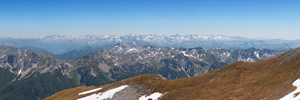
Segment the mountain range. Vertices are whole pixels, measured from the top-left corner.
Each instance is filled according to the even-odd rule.
[[[299,100],[300,73],[300,48],[291,50],[276,57],[256,62],[236,62],[232,64],[209,72],[205,74],[189,78],[183,78],[172,80],[168,80],[160,75],[150,74],[146,74],[126,79],[118,82],[97,87],[93,86],[87,87],[83,86],[65,90],[57,93],[45,99],[46,100],[96,100],[100,100],[104,99],[109,100],[118,100],[122,99],[127,100],[149,100],[147,99],[157,100],[222,100],[226,99],[235,100]]]
[[[41,48],[56,55],[59,54],[63,54],[74,50],[83,47],[89,46],[94,48],[97,47],[105,48],[109,48],[113,47],[116,43],[123,43],[139,45],[155,45],[161,47],[182,47],[186,48],[201,47],[204,49],[221,48],[231,50],[241,49],[240,50],[249,48],[254,47],[258,49],[263,49],[280,50],[284,51],[299,47],[300,45],[299,40],[292,40],[270,39],[253,39],[241,37],[234,36],[212,35],[202,35],[194,34],[180,35],[176,34],[172,35],[156,35],[152,34],[148,35],[136,35],[130,34],[132,35],[68,35],[70,36],[54,35],[46,36],[42,38],[3,38],[5,37],[0,38],[0,45],[11,46],[19,48],[27,48],[29,47],[33,49],[36,48]]]
[[[262,50],[253,48],[242,50],[228,50],[220,48],[215,48],[206,50],[200,47],[190,48],[159,47],[154,45],[138,45],[122,43],[119,43],[110,48],[93,48],[87,47],[83,49],[79,49],[65,54],[64,57],[74,57],[74,55],[72,54],[85,55],[80,57],[72,59],[58,59],[46,53],[40,53],[25,49],[20,49],[9,46],[1,46],[0,49],[0,95],[0,99],[29,100],[39,100],[47,97],[57,92],[62,90],[79,86],[98,86],[122,80],[131,77],[143,74],[158,74],[170,80],[186,77],[186,78],[204,74],[208,72],[222,67],[238,61],[253,62],[274,57],[282,53],[281,51],[277,51],[265,49]],[[96,52],[92,54],[80,54],[86,51]],[[35,49],[43,52],[45,51],[35,48]]]

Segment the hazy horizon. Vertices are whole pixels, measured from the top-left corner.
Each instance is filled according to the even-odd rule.
[[[121,0],[25,0],[2,0],[0,3],[0,37],[29,38],[39,38],[50,35],[107,35],[112,34],[116,35],[137,34],[155,34],[159,35],[186,34],[206,34],[232,36],[239,36],[249,38],[259,38],[282,39],[291,40],[300,39],[300,24],[299,1],[293,0],[206,0]]]
[[[133,35],[154,35],[163,36],[180,35],[182,36],[187,35],[196,35],[211,36],[211,35],[216,36],[222,36],[235,37],[245,38],[249,39],[258,40],[274,40],[272,39],[277,40],[275,39],[284,40],[300,40],[298,39],[292,39],[276,38],[270,38],[266,37],[268,38],[260,37],[248,37],[235,35],[235,36],[234,35],[230,35],[216,34],[135,34],[132,33],[128,34],[64,34],[66,35],[62,34],[50,34],[38,37],[29,37],[31,36],[25,37],[20,37],[4,36],[0,36],[0,38],[5,38],[22,39],[40,39],[44,38],[48,36],[56,36],[54,35],[63,36],[85,36],[89,35],[94,36],[94,35],[99,36],[116,36]]]

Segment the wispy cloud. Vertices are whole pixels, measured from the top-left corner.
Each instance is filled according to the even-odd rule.
[[[278,31],[275,33],[279,34],[283,33],[283,31],[279,30],[281,31]]]

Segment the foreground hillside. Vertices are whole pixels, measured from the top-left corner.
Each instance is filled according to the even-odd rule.
[[[88,87],[79,87],[62,91],[47,98],[44,100],[72,100],[76,99],[85,100],[90,100],[99,98],[114,99],[122,98],[125,99],[146,99],[150,98],[155,99],[159,98],[162,100],[220,100],[228,99],[235,100],[270,100],[279,99],[297,89],[291,84],[300,77],[300,48],[297,49],[289,51],[277,57],[253,63],[249,62],[237,62],[228,66],[211,71],[205,74],[189,78],[183,78],[172,80],[168,80],[158,75],[146,74],[148,75],[142,75],[127,79],[111,84],[98,87],[101,90],[91,91],[87,91],[90,90],[96,88],[92,86]],[[114,90],[113,94],[109,96],[104,95],[108,92],[112,92]],[[299,94],[296,90],[292,96],[296,96]],[[84,94],[84,90],[89,92],[85,93]]]

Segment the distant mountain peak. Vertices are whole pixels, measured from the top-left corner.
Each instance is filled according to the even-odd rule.
[[[50,35],[40,39],[11,39],[9,38],[0,40],[0,45],[8,45],[18,47],[22,47],[29,46],[33,47],[42,48],[54,54],[62,54],[76,49],[83,46],[100,47],[107,47],[111,48],[118,43],[124,43],[138,45],[155,45],[161,47],[182,47],[186,48],[201,47],[204,49],[210,49],[218,47],[226,49],[234,50],[239,49],[244,49],[254,47],[258,49],[285,50],[287,50],[298,47],[300,46],[300,41],[274,40],[257,40],[243,37],[233,36],[215,35],[209,34],[211,35],[199,34],[174,34],[170,35],[148,34],[128,34],[126,35],[65,35],[67,36],[61,35]]]

